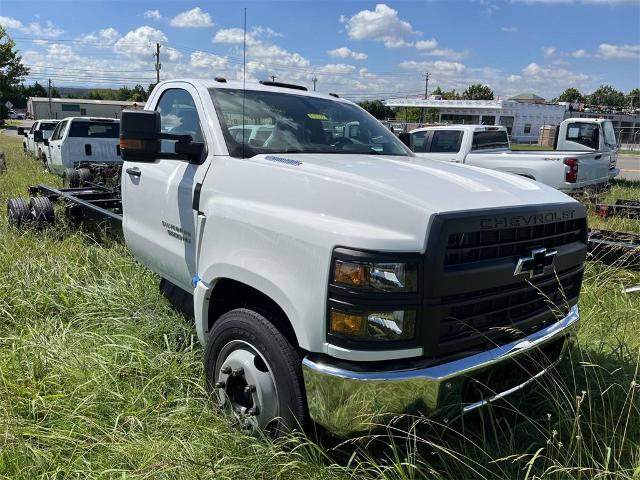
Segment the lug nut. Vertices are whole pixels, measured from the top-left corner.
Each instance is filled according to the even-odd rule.
[[[225,387],[225,385],[226,385],[224,381],[219,381],[214,384],[214,387],[220,389]]]
[[[247,412],[248,415],[253,416],[257,415],[259,414],[259,410],[257,406],[253,406],[255,407],[250,408]]]
[[[256,389],[255,385],[248,384],[244,389],[244,392],[247,393],[252,393],[256,391]]]
[[[233,369],[231,373],[234,376],[239,376],[243,375],[244,371],[243,368],[235,368],[237,369]]]
[[[221,369],[221,373],[224,374],[228,375],[232,373],[231,367],[227,366]]]
[[[240,407],[239,412],[239,413],[244,415],[245,414],[247,413],[247,408],[245,407]]]

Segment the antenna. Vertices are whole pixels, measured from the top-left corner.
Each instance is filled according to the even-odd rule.
[[[244,20],[243,43],[243,84],[242,107],[242,158],[245,158],[245,107],[246,85],[246,26],[247,10],[245,6],[244,11]]]

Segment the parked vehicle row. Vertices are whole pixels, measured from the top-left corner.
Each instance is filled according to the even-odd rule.
[[[532,179],[569,193],[579,191],[589,187],[605,185],[620,172],[616,167],[617,147],[613,127],[610,120],[571,118],[563,121],[560,125],[556,139],[556,149],[552,151],[511,151],[506,127],[474,125],[451,125],[420,128],[401,135],[402,140],[421,158],[459,163],[511,173]]]
[[[587,247],[586,211],[580,204],[560,191],[514,174],[418,158],[391,131],[350,101],[275,82],[247,84],[217,80],[171,80],[156,85],[143,111],[123,111],[119,143],[122,157],[121,212],[111,209],[104,215],[121,220],[126,244],[138,260],[159,275],[166,295],[194,315],[197,335],[204,347],[207,384],[218,404],[234,415],[245,429],[278,432],[314,421],[338,435],[353,435],[397,414],[410,413],[439,416],[445,422],[523,389],[559,363],[572,340],[579,320],[578,301]],[[16,224],[29,213],[25,205],[33,205],[47,222],[54,218],[47,202],[59,198],[99,213],[102,205],[87,195],[38,186],[30,202],[10,200],[8,218]],[[70,124],[56,127],[64,144]],[[101,203],[121,199],[102,191]],[[57,148],[53,136],[47,147]]]
[[[119,171],[122,161],[120,157],[119,136],[119,119],[92,117],[70,117],[61,121],[55,120],[39,120],[34,123],[29,131],[25,132],[23,144],[25,151],[35,156],[42,161],[43,167],[51,172],[64,177],[66,185],[74,187],[78,186],[81,182],[89,180],[99,173]]]

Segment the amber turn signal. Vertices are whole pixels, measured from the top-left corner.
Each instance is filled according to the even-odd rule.
[[[357,336],[362,333],[366,320],[366,316],[362,314],[351,314],[335,310],[331,310],[331,322],[330,329],[332,334],[341,334],[351,336]]]
[[[346,285],[363,286],[367,283],[368,270],[367,265],[341,261],[337,260],[335,263],[334,276],[334,281],[337,283]]]

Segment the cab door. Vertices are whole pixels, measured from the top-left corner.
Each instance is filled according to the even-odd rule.
[[[70,121],[68,120],[63,120],[57,127],[49,141],[48,152],[49,168],[55,173],[60,174],[64,174],[64,166],[62,162],[62,141],[68,125]]]
[[[196,247],[199,229],[205,218],[194,207],[194,198],[197,187],[203,180],[211,160],[201,125],[204,118],[204,107],[196,89],[187,84],[181,83],[176,86],[168,84],[155,97],[152,107],[160,113],[162,133],[191,135],[193,141],[205,143],[205,149],[199,161],[192,161],[161,158],[151,163],[135,162],[125,162],[122,177],[123,211],[123,229],[126,241],[130,249],[138,259],[150,268],[185,290],[192,290],[192,280],[196,273]],[[161,153],[175,153],[175,141],[161,140]]]

